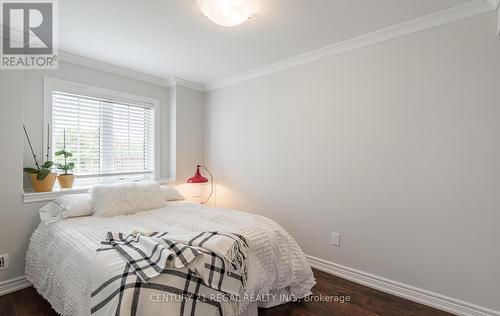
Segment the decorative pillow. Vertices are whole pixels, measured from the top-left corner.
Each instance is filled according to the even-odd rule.
[[[89,216],[93,213],[90,195],[88,194],[74,194],[70,195],[65,195],[56,198],[44,206],[39,211],[41,221],[46,224],[50,224],[68,218],[85,216]]]
[[[132,214],[143,211],[160,208],[166,205],[163,193],[159,184],[155,182],[138,182],[134,183],[123,183],[111,185],[101,185],[95,186],[91,189],[90,193],[92,200],[92,206],[94,211],[94,215],[103,217],[107,217]]]
[[[185,197],[175,188],[167,186],[162,185],[161,188],[162,191],[164,195],[166,201],[174,201],[185,200]]]

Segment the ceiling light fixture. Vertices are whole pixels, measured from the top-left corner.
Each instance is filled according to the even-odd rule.
[[[257,7],[257,0],[198,0],[198,5],[202,13],[213,22],[224,27],[231,27],[236,26],[248,20],[255,14]]]

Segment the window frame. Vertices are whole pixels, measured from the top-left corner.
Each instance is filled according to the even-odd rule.
[[[52,129],[53,125],[52,114],[53,105],[52,102],[52,94],[54,90],[59,91],[97,98],[101,98],[114,101],[140,105],[152,108],[154,110],[153,125],[153,169],[152,176],[158,180],[160,176],[160,101],[154,98],[106,88],[65,80],[49,77],[44,77],[44,95],[43,142],[44,150],[46,150],[49,144],[47,142],[47,135],[50,135],[52,142],[53,133]],[[79,176],[79,178],[101,178],[127,176],[131,176],[131,173],[118,173],[106,174],[94,176]],[[48,153],[48,159],[52,161],[54,149],[51,147]],[[143,173],[136,173],[137,175],[147,175]],[[50,130],[48,129],[50,123]]]

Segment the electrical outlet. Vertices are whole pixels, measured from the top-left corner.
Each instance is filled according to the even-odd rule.
[[[9,259],[8,254],[1,254],[0,257],[0,270],[7,269],[9,265]]]
[[[332,232],[331,235],[331,243],[333,246],[340,247],[340,234],[338,233]]]

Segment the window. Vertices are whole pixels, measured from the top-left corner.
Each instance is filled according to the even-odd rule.
[[[96,177],[118,175],[155,175],[155,105],[157,101],[113,91],[85,86],[76,87],[63,81],[45,78],[49,84],[46,99],[49,103],[48,124],[50,139],[51,154],[64,148],[64,142],[67,150],[73,153],[72,161],[76,164],[73,173],[81,177]],[[52,156],[52,160],[57,163],[62,162],[63,158]]]

